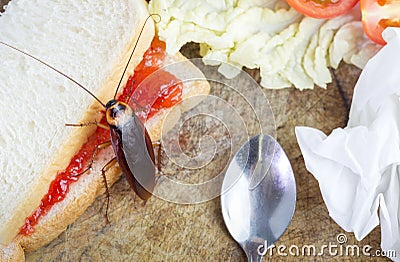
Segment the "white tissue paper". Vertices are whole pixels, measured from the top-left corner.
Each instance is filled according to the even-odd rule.
[[[400,261],[400,123],[400,28],[387,28],[382,34],[387,43],[377,55],[370,60],[362,72],[355,87],[348,125],[345,129],[337,128],[328,136],[318,130],[307,127],[296,127],[296,136],[305,161],[307,170],[312,173],[319,183],[321,192],[331,217],[346,231],[353,232],[358,240],[362,239],[380,223],[381,227],[381,247],[383,251],[395,250],[397,257],[389,257],[394,261]]]

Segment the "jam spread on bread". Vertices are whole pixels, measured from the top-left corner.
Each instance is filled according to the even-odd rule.
[[[133,108],[138,109],[138,114],[144,121],[150,118],[163,108],[169,108],[181,101],[183,85],[181,81],[167,71],[160,69],[163,65],[165,56],[165,43],[155,37],[152,42],[150,47],[145,53],[141,62],[136,68],[133,76],[129,77],[126,85],[118,100],[125,101],[129,99],[129,103]],[[25,235],[31,235],[34,231],[34,227],[38,222],[41,217],[48,213],[52,206],[64,199],[69,190],[70,185],[78,180],[79,176],[88,166],[97,145],[110,140],[110,131],[102,127],[98,126],[95,132],[89,137],[87,141],[71,160],[68,166],[64,171],[60,171],[50,185],[48,192],[42,199],[40,205],[30,216],[26,218],[25,223],[20,230],[20,234]],[[150,107],[148,110],[139,110],[138,105],[145,108]],[[107,125],[104,116],[100,123]],[[154,75],[147,79],[146,78],[156,71]],[[138,86],[143,82],[139,91]]]
[[[127,84],[123,92],[119,98],[120,101],[126,101],[127,97],[130,97],[130,107],[139,109],[137,113],[144,120],[150,118],[163,108],[169,108],[181,101],[182,92],[183,86],[182,82],[169,72],[162,70],[158,70],[164,65],[165,51],[165,42],[160,41],[157,36],[153,40],[149,49],[145,53],[141,62],[135,69],[133,76],[129,77]],[[149,111],[140,109],[133,101],[137,101],[142,106],[152,105]],[[140,83],[141,83],[140,89],[136,90]],[[150,76],[147,80],[146,78]]]

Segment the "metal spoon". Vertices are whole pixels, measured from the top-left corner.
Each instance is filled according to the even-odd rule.
[[[229,165],[223,181],[221,198],[222,212],[225,223],[231,235],[239,244],[247,255],[249,261],[262,261],[262,255],[266,254],[267,248],[273,245],[282,235],[290,223],[295,209],[296,197],[296,185],[294,175],[289,161],[283,149],[275,139],[268,135],[257,135],[245,143],[234,156]]]

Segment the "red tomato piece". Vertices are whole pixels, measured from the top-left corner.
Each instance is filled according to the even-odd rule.
[[[382,31],[387,27],[400,27],[400,0],[361,0],[362,21],[364,30],[368,37],[373,41],[384,46],[386,43],[382,37]]]
[[[288,4],[301,13],[307,16],[315,18],[332,18],[346,13],[352,9],[356,5],[359,0],[287,0]]]

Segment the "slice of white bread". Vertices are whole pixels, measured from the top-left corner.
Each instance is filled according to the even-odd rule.
[[[93,131],[95,127],[78,128],[65,127],[65,123],[87,122],[102,117],[99,112],[102,107],[90,96],[68,80],[33,60],[5,47],[0,45],[0,56],[2,60],[0,67],[0,95],[4,98],[0,121],[7,124],[1,126],[0,143],[2,150],[0,154],[0,244],[0,260],[9,260],[13,257],[22,257],[20,245],[26,250],[33,250],[47,243],[59,234],[83,212],[102,191],[103,183],[99,170],[114,156],[111,148],[101,151],[90,173],[85,173],[76,184],[72,185],[66,199],[54,206],[35,228],[35,232],[28,237],[16,236],[25,219],[39,204],[42,197],[46,192],[57,171],[65,169],[72,156],[82,145]],[[104,102],[111,98],[121,74],[142,26],[148,14],[145,2],[141,0],[93,1],[38,1],[13,0],[0,18],[0,40],[9,43],[38,57],[69,75],[85,86]],[[141,59],[142,55],[149,45],[154,35],[154,25],[150,21],[141,36],[128,72],[132,72],[134,67]],[[159,138],[163,118],[169,110],[163,110],[152,118],[148,125],[150,135],[154,139]],[[203,81],[184,85],[184,97],[208,93],[210,87]],[[106,174],[111,184],[120,176],[119,167],[114,167]],[[178,54],[172,60],[178,61],[185,58]]]

